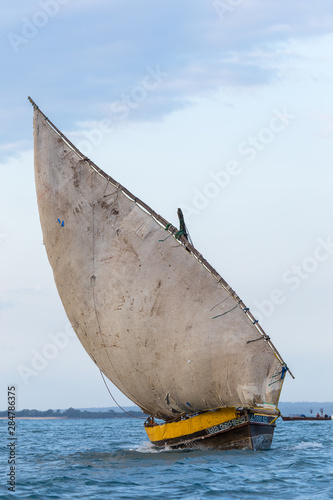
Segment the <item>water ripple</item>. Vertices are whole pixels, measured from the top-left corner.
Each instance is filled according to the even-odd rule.
[[[220,498],[233,499],[275,498],[279,499],[333,499],[333,425],[303,422],[279,422],[271,450],[256,452],[240,450],[218,451],[157,449],[148,442],[141,421],[120,419],[111,422],[91,420],[59,421],[19,421],[17,431],[17,495],[20,499],[78,499],[101,500],[165,499],[200,500]],[[6,421],[0,421],[0,440],[1,446],[0,463],[2,471],[8,471],[7,449],[3,444],[6,439]],[[14,498],[8,493],[4,478],[0,486],[0,498],[5,500]]]

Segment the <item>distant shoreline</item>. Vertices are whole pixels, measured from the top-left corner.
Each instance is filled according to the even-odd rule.
[[[90,411],[71,408],[63,411],[57,410],[48,410],[44,411],[24,409],[23,410],[1,411],[0,414],[0,419],[5,420],[5,419],[26,420],[42,420],[46,419],[51,420],[89,419],[117,419],[122,418],[137,417],[145,419],[149,415],[146,415],[142,412],[133,410],[129,412],[116,412],[110,409],[107,411]]]
[[[69,420],[69,418],[67,417],[55,417],[48,416],[44,417],[15,417],[15,420],[66,420],[64,419]],[[0,420],[5,420],[9,417],[0,417]]]
[[[66,410],[48,410],[44,411],[33,409],[29,409],[17,410],[9,412],[6,410],[0,412],[0,420],[6,420],[10,419],[21,420],[46,420],[99,419],[107,420],[112,419],[116,419],[136,417],[145,420],[148,416],[135,406],[124,408],[124,412],[120,411],[114,407],[92,408],[87,408],[75,409],[71,407]],[[333,415],[333,402],[280,402],[279,407],[282,415],[286,416],[303,414],[309,416],[323,413],[329,415]]]

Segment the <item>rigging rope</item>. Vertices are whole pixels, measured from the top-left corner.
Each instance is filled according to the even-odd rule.
[[[191,245],[193,246],[193,242],[188,230],[188,228],[186,224],[183,225],[185,225],[185,229],[187,234],[187,238]]]
[[[238,304],[231,309],[223,313],[213,317],[212,319],[215,319],[224,315],[225,315],[230,312],[234,310],[238,305]]]
[[[105,385],[112,399],[119,408],[125,413],[134,418],[141,419],[147,420],[146,419],[146,417],[140,417],[133,415],[129,413],[119,405],[113,396],[107,384],[103,374],[101,370],[100,371],[101,375]]]
[[[279,381],[284,379],[285,375],[288,370],[288,368],[286,364],[284,363],[282,366],[282,370],[276,374],[271,377],[273,378],[278,377],[280,375],[282,376],[278,379],[274,381],[267,385],[270,386],[274,384],[274,383],[279,382]]]
[[[268,336],[262,336],[256,339],[250,340],[248,340],[247,343],[248,344],[252,342],[255,342],[259,340],[266,339],[264,340],[268,340],[271,338]]]

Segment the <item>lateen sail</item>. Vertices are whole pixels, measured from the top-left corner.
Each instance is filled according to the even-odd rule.
[[[71,324],[87,352],[104,374],[131,400],[153,416],[169,419],[180,413],[189,414],[208,409],[235,406],[251,406],[262,403],[277,404],[285,370],[285,365],[267,337],[237,296],[208,264],[202,265],[199,253],[163,219],[133,197],[121,186],[82,155],[46,118],[34,104],[35,175],[39,210],[44,242],[58,291]],[[184,244],[191,250],[186,251]]]

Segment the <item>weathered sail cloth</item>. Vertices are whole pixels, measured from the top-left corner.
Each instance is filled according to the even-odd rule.
[[[69,319],[79,339],[90,356],[107,377],[131,400],[153,416],[169,419],[180,413],[190,414],[201,410],[231,406],[251,406],[262,403],[277,404],[284,374],[282,363],[234,299],[184,246],[172,236],[165,239],[168,234],[155,219],[132,200],[78,155],[50,125],[35,106],[34,119],[35,173],[39,210],[44,242],[58,291]]]

